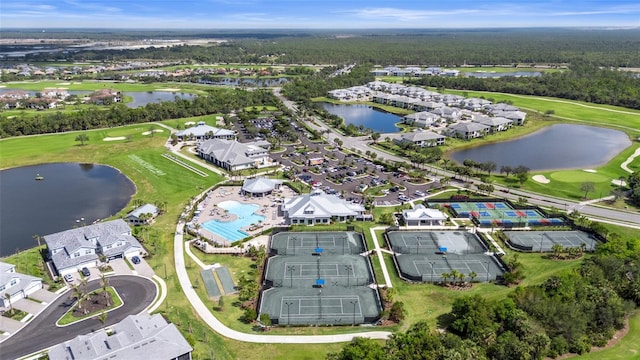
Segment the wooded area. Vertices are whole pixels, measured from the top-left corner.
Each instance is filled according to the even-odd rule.
[[[267,63],[290,64],[329,64],[368,63],[380,65],[429,65],[444,66],[514,64],[522,63],[565,64],[581,61],[595,65],[633,67],[640,67],[640,29],[600,30],[562,29],[474,29],[460,30],[452,29],[430,30],[409,29],[405,30],[378,30],[374,33],[370,30],[351,30],[347,33],[334,31],[266,31],[262,33],[254,32],[202,32],[198,34],[203,38],[228,39],[232,41],[218,45],[204,46],[181,46],[127,50],[84,51],[50,54],[30,54],[25,59],[29,61],[43,61],[64,59],[76,61],[141,59],[188,60],[199,63]],[[197,38],[193,32],[185,32],[184,38]],[[101,34],[87,33],[88,38],[101,36]],[[138,36],[145,36],[143,31]]]

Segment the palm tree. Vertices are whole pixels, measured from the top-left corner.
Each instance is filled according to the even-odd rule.
[[[444,282],[446,285],[448,278],[452,275],[449,273],[444,272],[446,273],[441,273],[441,276],[443,280],[443,284]]]
[[[12,315],[14,311],[12,306],[11,299],[11,295],[9,293],[5,293],[5,297],[7,300],[10,308],[10,312]]]
[[[473,271],[471,271],[468,275],[469,279],[470,277],[470,282],[473,282],[476,277],[477,277],[477,273]]]
[[[78,309],[81,310],[82,310],[82,301],[84,294],[82,290],[79,285],[74,285],[73,288],[74,296],[76,299],[78,303]]]
[[[80,285],[82,286],[82,290],[83,294],[86,294],[86,299],[89,300],[90,300],[90,295],[91,294],[87,293],[87,289],[88,281],[86,277],[82,277],[80,280]]]
[[[103,327],[105,326],[105,323],[107,319],[107,312],[105,311],[99,314],[96,318],[100,321]]]

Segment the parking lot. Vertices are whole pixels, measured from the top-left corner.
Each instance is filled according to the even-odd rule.
[[[286,170],[292,171],[298,179],[328,193],[338,195],[348,200],[361,204],[363,200],[363,193],[374,197],[375,205],[395,205],[424,197],[430,188],[439,187],[439,183],[423,180],[423,184],[414,184],[409,182],[406,174],[391,171],[381,166],[352,154],[342,152],[325,143],[313,142],[303,136],[300,136],[300,144],[287,145],[284,152],[272,154],[273,159],[281,162]]]

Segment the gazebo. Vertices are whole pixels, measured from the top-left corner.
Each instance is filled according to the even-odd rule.
[[[257,178],[245,179],[242,188],[242,194],[247,195],[261,197],[271,194],[275,189],[279,188],[282,183],[282,180],[276,180],[263,177],[255,177]]]

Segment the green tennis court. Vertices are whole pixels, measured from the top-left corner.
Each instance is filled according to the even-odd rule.
[[[580,248],[585,251],[595,251],[598,241],[594,236],[585,232],[577,231],[504,231],[504,234],[507,236],[509,245],[516,250],[534,252],[549,252],[553,251],[553,247],[558,244],[566,248]]]

